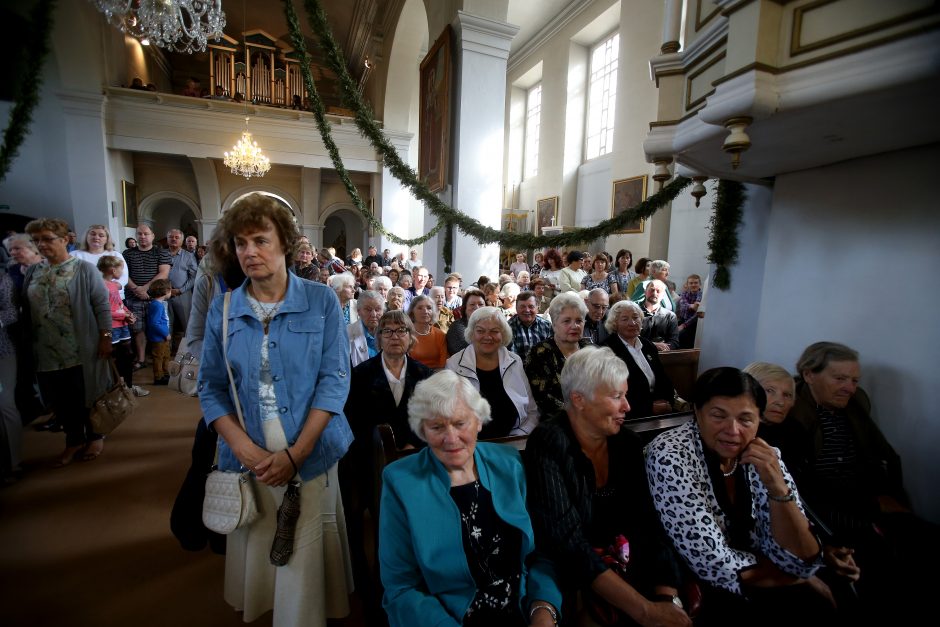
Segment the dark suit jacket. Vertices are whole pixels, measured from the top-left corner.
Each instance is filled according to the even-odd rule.
[[[658,349],[646,338],[640,337],[641,351],[650,365],[655,378],[655,386],[651,393],[646,376],[637,364],[617,333],[608,337],[604,344],[612,349],[616,355],[626,363],[629,371],[629,382],[627,394],[627,400],[631,407],[626,418],[634,418],[652,415],[653,400],[665,400],[672,403],[675,393],[673,385],[665,371],[658,357]]]

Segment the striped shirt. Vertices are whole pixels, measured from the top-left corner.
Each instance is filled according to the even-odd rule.
[[[837,484],[845,482],[854,482],[858,477],[857,455],[855,440],[844,412],[835,412],[819,405],[817,412],[822,432],[822,447],[815,461],[815,470],[819,477],[826,481]]]
[[[160,265],[171,266],[173,261],[168,251],[157,246],[153,246],[150,250],[144,251],[137,248],[131,248],[124,251],[123,255],[127,265],[130,278],[136,286],[141,286],[147,284],[158,274]]]

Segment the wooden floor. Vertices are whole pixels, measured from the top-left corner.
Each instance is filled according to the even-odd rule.
[[[173,626],[222,627],[242,625],[241,617],[222,600],[223,558],[207,550],[196,553],[182,551],[169,530],[169,514],[179,486],[188,468],[195,425],[200,415],[197,399],[188,399],[163,387],[146,386],[153,394],[142,399],[135,414],[107,439],[102,457],[92,462],[76,462],[62,469],[49,466],[64,447],[64,434],[25,430],[23,455],[25,475],[21,481],[0,491],[0,623],[6,627],[82,626],[159,627]],[[338,627],[357,627],[365,623],[355,594],[352,598],[353,613],[349,618],[329,623]],[[153,379],[148,368],[135,376],[139,384]],[[252,625],[271,625],[270,612]]]

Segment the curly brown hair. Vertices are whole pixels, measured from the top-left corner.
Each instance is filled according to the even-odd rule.
[[[551,248],[545,251],[543,258],[544,263],[543,268],[550,270],[554,269],[557,270],[563,269],[564,265],[561,255],[557,249]],[[552,266],[551,261],[554,261],[554,268]]]
[[[288,268],[292,265],[300,244],[300,233],[293,216],[287,208],[264,194],[252,193],[240,199],[225,212],[216,227],[211,239],[211,254],[214,266],[219,269],[228,286],[235,287],[245,280],[236,253],[234,239],[236,235],[254,230],[262,230],[273,226],[278,235],[285,257],[285,267]],[[236,279],[241,275],[241,280]]]
[[[56,218],[39,218],[29,222],[25,227],[25,232],[31,235],[40,231],[47,230],[53,233],[60,238],[66,238],[70,229],[69,225],[63,220]]]

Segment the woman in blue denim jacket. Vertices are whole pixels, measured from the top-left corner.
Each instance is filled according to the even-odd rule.
[[[248,468],[253,474],[262,518],[228,535],[224,595],[227,602],[243,612],[247,623],[273,608],[275,625],[326,625],[326,619],[348,615],[348,594],[353,584],[336,466],[351,444],[352,434],[342,410],[349,391],[349,354],[347,334],[336,295],[330,288],[287,273],[300,235],[288,210],[261,194],[252,194],[235,203],[224,215],[211,239],[214,262],[220,268],[237,264],[248,279],[231,296],[226,337],[222,337],[224,297],[215,298],[207,318],[200,373],[199,397],[205,421],[219,433],[219,469],[235,471]],[[275,568],[268,559],[277,526],[277,509],[290,481],[300,481],[300,515],[294,530],[293,553],[285,566]],[[227,372],[223,341],[245,421],[244,431],[238,420]]]

